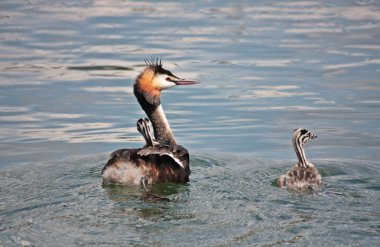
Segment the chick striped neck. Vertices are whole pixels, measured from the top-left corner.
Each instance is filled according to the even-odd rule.
[[[304,167],[309,167],[313,166],[308,162],[305,152],[304,147],[304,145],[302,141],[303,136],[301,135],[297,138],[293,138],[293,146],[298,159],[298,161],[297,166]]]

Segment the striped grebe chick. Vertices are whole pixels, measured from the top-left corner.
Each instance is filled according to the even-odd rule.
[[[161,91],[179,85],[188,85],[200,83],[196,81],[181,79],[173,74],[168,70],[164,69],[161,60],[153,59],[150,61],[145,61],[147,66],[143,71],[136,79],[134,86],[134,94],[142,108],[145,112],[149,119],[144,118],[137,121],[137,129],[143,136],[146,143],[144,147],[131,149],[122,149],[114,151],[111,155],[101,174],[104,182],[109,182],[127,185],[154,184],[167,182],[182,183],[188,182],[190,173],[189,158],[189,154],[187,149],[177,144],[162,107],[161,102]]]
[[[295,129],[293,134],[292,143],[298,159],[298,161],[291,170],[284,174],[279,177],[278,181],[279,187],[297,190],[314,189],[320,187],[321,183],[321,176],[315,166],[307,160],[305,153],[304,146],[309,140],[317,138],[317,136],[305,129]]]

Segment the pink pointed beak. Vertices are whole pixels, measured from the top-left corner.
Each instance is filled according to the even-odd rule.
[[[197,81],[182,79],[178,78],[177,80],[177,78],[174,80],[170,80],[173,82],[177,85],[188,85],[197,84],[201,82]]]
[[[189,80],[183,79],[179,79],[174,81],[173,82],[177,85],[189,85],[201,83],[199,81]]]

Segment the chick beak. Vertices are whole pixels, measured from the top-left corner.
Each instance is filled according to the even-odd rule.
[[[313,133],[310,132],[310,139],[314,139],[317,138],[317,135]]]

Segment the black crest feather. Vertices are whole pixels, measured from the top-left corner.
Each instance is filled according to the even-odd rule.
[[[150,69],[154,70],[155,73],[158,73],[162,71],[163,70],[163,66],[161,58],[150,57],[152,58],[150,59],[151,60],[147,59],[144,60],[146,64]]]

